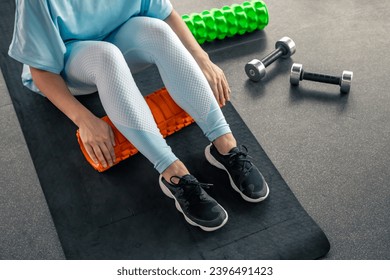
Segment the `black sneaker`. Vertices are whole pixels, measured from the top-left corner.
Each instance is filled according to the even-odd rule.
[[[240,194],[244,200],[255,203],[263,201],[269,195],[269,188],[263,176],[257,168],[248,158],[248,149],[244,146],[234,148],[226,155],[221,155],[212,143],[205,148],[205,156],[209,163],[217,167],[217,168],[225,170],[228,174],[232,188]]]
[[[213,231],[222,227],[228,221],[228,215],[224,208],[205,192],[204,188],[210,186],[207,184],[199,183],[195,177],[191,175],[186,175],[182,177],[175,177],[179,179],[179,184],[174,184],[171,177],[171,182],[169,183],[160,175],[159,183],[161,188],[165,195],[175,200],[176,208],[182,213],[189,224],[199,227],[205,231]]]

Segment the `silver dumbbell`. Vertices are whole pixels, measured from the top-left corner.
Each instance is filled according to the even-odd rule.
[[[266,68],[275,61],[281,57],[283,58],[287,58],[293,55],[296,51],[296,47],[294,41],[288,37],[284,37],[275,43],[275,50],[262,59],[260,60],[254,59],[247,63],[245,67],[245,71],[248,77],[253,81],[257,82],[261,80],[266,74]]]
[[[291,69],[290,80],[291,85],[298,86],[300,81],[307,80],[324,83],[338,85],[340,86],[340,93],[349,93],[353,76],[353,72],[349,71],[343,71],[341,76],[335,76],[313,73],[307,72],[303,70],[303,65],[298,63],[294,63]]]

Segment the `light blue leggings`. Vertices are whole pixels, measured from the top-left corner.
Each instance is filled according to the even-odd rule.
[[[80,41],[70,44],[67,51],[65,68],[63,75],[71,91],[75,95],[91,93],[97,90],[103,106],[108,116],[119,130],[142,154],[152,162],[157,171],[161,173],[177,159],[158,129],[147,103],[137,87],[131,73],[151,64],[156,64],[167,90],[178,105],[191,115],[209,140],[213,141],[220,136],[230,132],[230,128],[223,115],[213,94],[208,82],[194,59],[171,28],[164,21],[147,17],[135,17],[130,19],[103,41]]]

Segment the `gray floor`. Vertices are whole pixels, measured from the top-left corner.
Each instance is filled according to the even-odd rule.
[[[2,73],[0,71],[0,129],[1,133],[0,144],[0,242],[0,259],[63,259],[64,255],[47,205],[24,138],[4,81]]]
[[[361,0],[332,0],[319,2],[308,0],[266,0],[270,15],[270,22],[265,31],[258,34],[262,39],[254,41],[250,46],[231,46],[210,55],[225,72],[232,88],[232,102],[304,207],[323,229],[331,242],[331,250],[325,259],[390,259],[390,197],[388,160],[390,156],[390,97],[388,91],[390,81],[387,77],[390,63],[390,58],[387,54],[389,42],[386,32],[390,27],[390,4],[384,1],[373,0],[368,3]],[[0,213],[1,226],[0,258],[63,258],[54,228],[23,140],[16,144],[14,135],[23,138],[9,99],[5,93],[4,83],[0,78],[0,126],[1,130]],[[271,65],[266,79],[260,83],[253,83],[248,80],[243,70],[244,65],[253,58],[260,58],[273,49],[274,42],[284,36],[290,36],[297,43],[297,53],[291,58]],[[288,78],[292,62],[302,63],[307,70],[339,75],[344,69],[355,72],[350,95],[339,95],[337,86],[303,82],[299,88],[291,88]],[[180,14],[233,4],[234,0],[205,1],[171,0]]]

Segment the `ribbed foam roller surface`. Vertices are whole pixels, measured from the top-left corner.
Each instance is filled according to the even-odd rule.
[[[258,30],[262,30],[267,26],[269,19],[268,10],[265,3],[260,0],[254,0],[250,1],[247,1],[241,4],[234,4],[230,6],[225,6],[219,9],[215,8],[198,13],[186,14],[182,16],[183,21],[185,22],[197,41],[201,44],[219,39],[221,40],[227,37],[231,37],[237,34],[241,35]]]
[[[164,138],[185,127],[194,122],[191,116],[190,116],[174,102],[166,89],[162,88],[146,96],[145,99],[150,108],[156,123],[160,131]],[[102,120],[106,121],[111,127],[114,133],[116,146],[114,147],[116,158],[115,164],[137,153],[138,151],[120,132],[112,123],[108,116],[104,116]],[[81,140],[78,129],[76,135],[82,152],[87,160],[97,171],[102,172],[108,169],[110,167],[104,167],[100,164],[95,164],[88,154]]]

